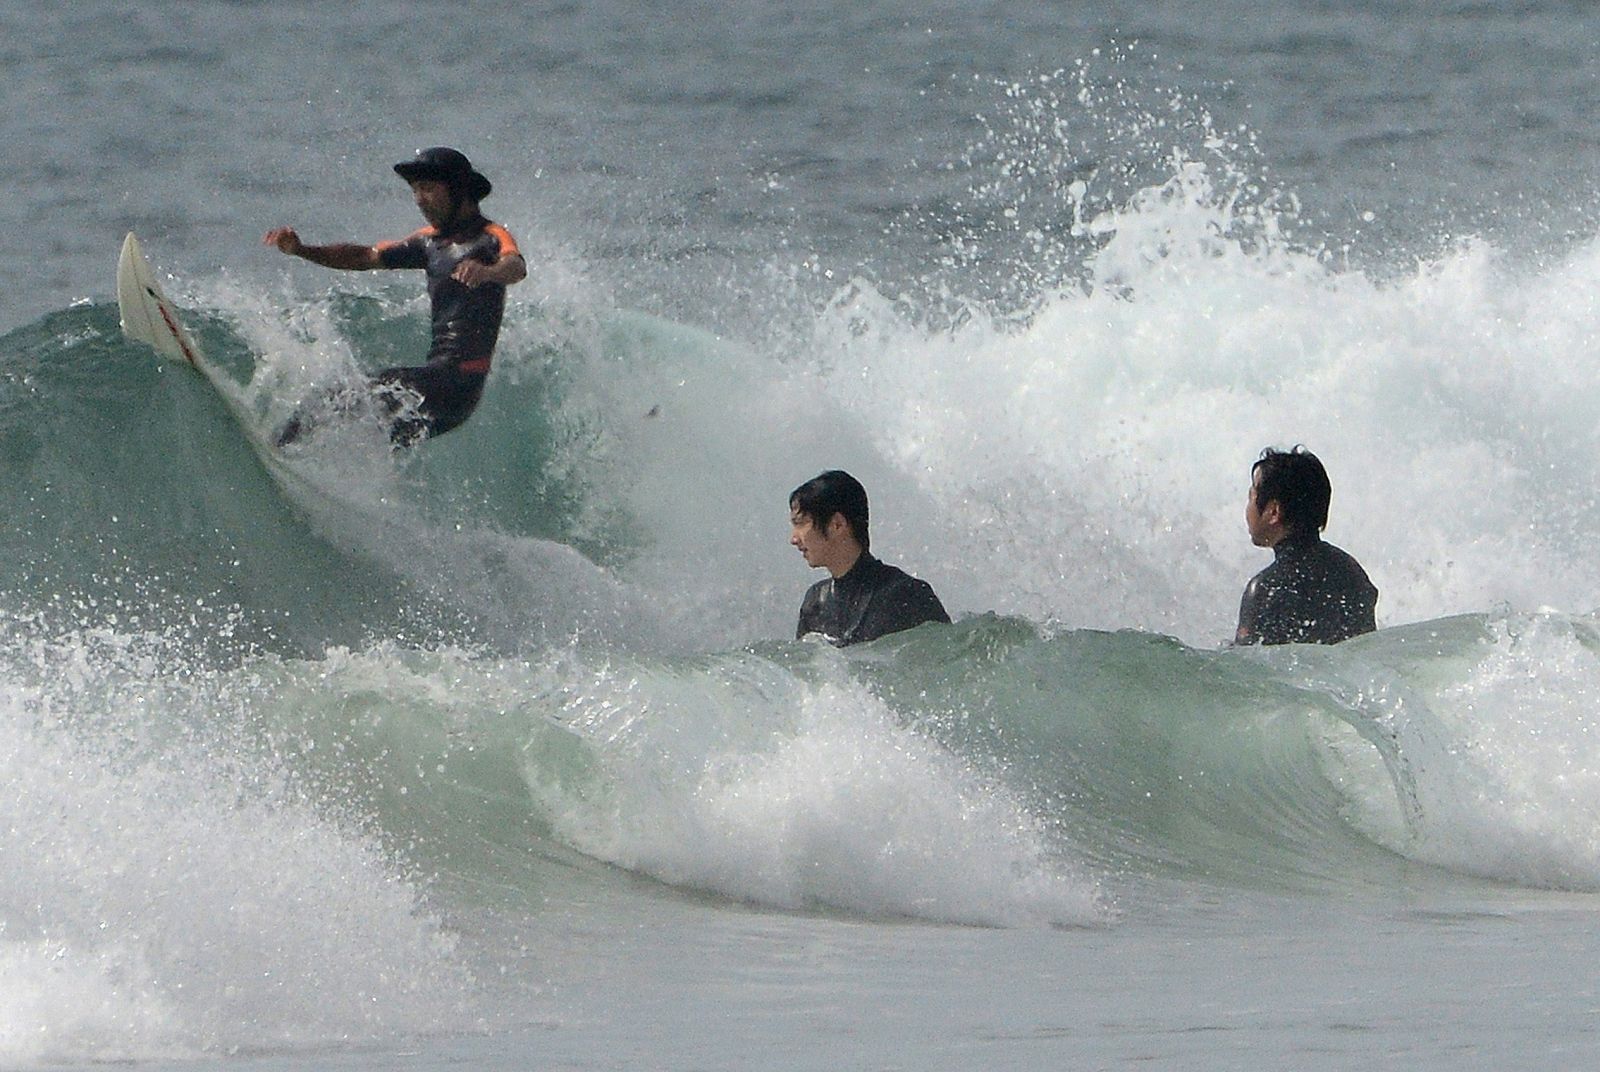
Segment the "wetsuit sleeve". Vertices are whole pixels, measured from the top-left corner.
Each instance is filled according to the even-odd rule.
[[[1234,643],[1238,645],[1253,645],[1261,642],[1259,627],[1262,608],[1263,588],[1258,579],[1253,578],[1247,585],[1242,596]]]
[[[500,224],[490,222],[485,227],[485,233],[492,237],[497,244],[496,259],[512,256],[522,256],[521,252],[514,238],[508,230]]]
[[[865,619],[854,637],[857,641],[871,640],[884,635],[909,629],[928,622],[950,623],[949,616],[929,583],[906,575],[903,580],[884,591],[874,599]]]
[[[907,595],[907,606],[910,617],[914,618],[917,625],[927,621],[949,624],[951,619],[929,582],[916,580]]]
[[[822,631],[820,623],[818,592],[818,586],[810,587],[803,598],[798,618],[795,636],[797,640],[811,633]]]
[[[1360,605],[1354,616],[1355,636],[1376,631],[1375,608],[1379,593],[1377,589],[1363,573],[1363,579],[1366,583]]]
[[[415,232],[404,240],[381,242],[375,247],[379,260],[383,267],[391,269],[423,269],[427,267],[428,258],[425,240],[433,233],[430,227]]]

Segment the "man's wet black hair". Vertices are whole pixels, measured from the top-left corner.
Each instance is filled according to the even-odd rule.
[[[801,485],[792,492],[790,498],[790,509],[808,516],[818,527],[825,527],[836,512],[843,515],[854,537],[864,550],[869,549],[869,511],[867,495],[863,486],[851,475],[841,470],[828,470]]]
[[[1280,504],[1283,524],[1293,532],[1320,531],[1326,526],[1331,495],[1331,484],[1321,461],[1301,444],[1288,451],[1267,447],[1252,467],[1252,481],[1259,472],[1259,482],[1255,488],[1255,504],[1258,511],[1274,500]]]

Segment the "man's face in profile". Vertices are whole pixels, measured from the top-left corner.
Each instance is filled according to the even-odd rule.
[[[790,543],[800,551],[808,565],[814,568],[828,568],[839,563],[842,557],[850,552],[849,541],[844,538],[848,533],[848,526],[841,514],[835,513],[827,525],[819,525],[810,514],[791,508],[791,536]]]

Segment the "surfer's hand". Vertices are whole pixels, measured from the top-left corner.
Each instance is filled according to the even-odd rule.
[[[492,281],[490,266],[469,258],[460,262],[452,272],[453,279],[469,287],[475,287],[484,282]]]
[[[509,286],[522,280],[527,274],[523,258],[519,253],[502,256],[492,264],[485,264],[474,259],[462,260],[451,273],[453,279],[470,287],[475,287],[484,283],[495,283]]]
[[[267,232],[263,238],[263,244],[275,246],[283,253],[291,255],[301,255],[303,244],[293,227],[278,227]]]

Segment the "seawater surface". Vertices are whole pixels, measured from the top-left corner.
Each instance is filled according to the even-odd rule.
[[[1011,9],[976,3],[825,5],[187,5],[181,33],[162,14],[89,2],[50,12],[0,5],[11,248],[0,281],[0,1066],[8,1068],[510,1069],[1591,1068],[1600,869],[1600,566],[1587,551],[1600,518],[1594,163],[1600,17],[1581,4],[1226,3]],[[249,444],[302,401],[423,352],[428,313],[417,277],[331,274],[261,248],[260,233],[283,222],[313,241],[401,237],[418,221],[391,164],[428,144],[459,145],[497,185],[484,208],[520,237],[532,272],[513,292],[488,395],[464,429],[399,456],[362,420],[331,427],[269,471]],[[1250,463],[1264,445],[1306,443],[1327,462],[1336,488],[1328,537],[1360,558],[1382,591],[1378,633],[1333,648],[1227,649],[1242,584],[1266,562],[1242,527]],[[932,582],[958,621],[846,650],[789,638],[808,573],[786,542],[788,489],[837,465],[872,492],[874,551]],[[120,337],[112,285],[116,248],[136,229],[230,396]]]

